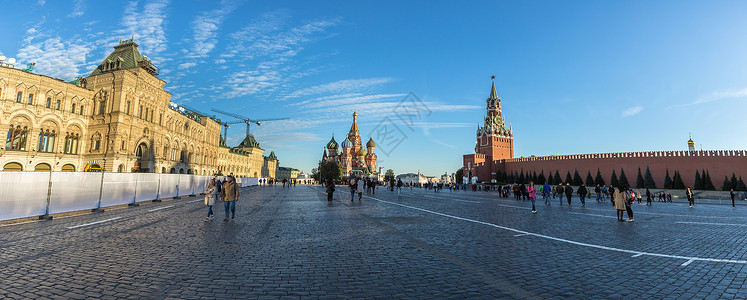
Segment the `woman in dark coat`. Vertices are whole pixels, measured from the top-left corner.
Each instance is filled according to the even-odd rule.
[[[333,194],[335,190],[335,188],[334,181],[331,179],[327,179],[326,184],[327,201],[331,202],[333,198]]]

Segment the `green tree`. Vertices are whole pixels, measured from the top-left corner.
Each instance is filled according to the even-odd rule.
[[[654,180],[651,172],[648,166],[647,166],[644,177],[644,186],[647,188],[652,189],[656,188],[656,184]]]
[[[738,181],[736,176],[735,173],[733,173],[730,182],[731,180],[731,188],[735,189],[736,191],[736,188]]]
[[[636,188],[643,188],[644,186],[644,182],[643,175],[642,175],[640,167],[638,169],[636,180]]]
[[[614,169],[613,170],[611,177],[610,182],[613,187],[619,187],[620,185],[619,181]]]
[[[696,170],[695,179],[693,189],[698,190],[702,190],[703,188],[703,184],[699,170]]]
[[[732,184],[730,180],[729,180],[727,176],[725,176],[724,179],[721,189],[721,190],[726,191],[732,189]]]
[[[664,188],[667,189],[672,189],[673,187],[673,183],[672,179],[669,174],[668,169],[666,169],[666,175],[664,181]]]
[[[554,177],[552,173],[553,172],[549,172],[547,179],[547,183],[550,185],[554,185],[555,184],[554,181]]]
[[[459,168],[455,173],[455,177],[456,183],[462,184],[463,183],[464,171],[463,167],[461,168]]]
[[[708,169],[707,171],[706,169],[704,173],[705,175],[703,179],[703,186],[705,190],[715,190],[715,187],[710,177]]]
[[[577,186],[579,186],[583,184],[583,181],[577,169],[575,169],[573,178],[573,182],[572,185]]]
[[[540,184],[544,184],[546,180],[543,169],[540,174],[537,177],[537,183]]]
[[[624,169],[621,169],[621,172],[619,177],[619,181],[621,186],[630,186],[627,178],[624,172]]]
[[[590,172],[591,171],[587,171],[586,184],[588,186],[594,186],[595,184],[594,178],[592,176]]]
[[[735,189],[735,190],[742,191],[747,191],[747,184],[746,186],[744,182],[741,177],[741,175],[738,180]]]
[[[566,178],[565,183],[569,183],[573,185],[573,178],[572,178],[570,173],[571,172],[567,171],[567,175]]]
[[[393,170],[391,169],[387,169],[384,176],[384,180],[388,182],[395,178],[395,175]]]
[[[597,173],[595,179],[595,183],[601,185],[599,186],[604,186],[605,184],[605,182],[603,178],[599,169],[598,168]]]
[[[336,162],[332,161],[320,161],[318,168],[318,176],[320,179],[319,181],[330,179],[340,179],[342,174],[341,170],[341,166]]]
[[[685,189],[685,186],[680,174],[679,171],[675,171],[673,179],[673,184],[672,188],[675,189]]]
[[[554,184],[561,184],[562,182],[562,180],[558,170],[556,170],[554,177]]]
[[[538,180],[538,177],[536,171],[532,171],[532,180],[536,185],[539,181]]]
[[[521,172],[518,178],[518,183],[521,184],[525,184],[526,182],[526,178],[523,171],[523,167],[521,170]]]

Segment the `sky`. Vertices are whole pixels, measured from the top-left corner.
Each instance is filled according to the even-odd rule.
[[[210,114],[210,108],[230,111],[253,119],[290,118],[251,127],[263,150],[276,152],[281,166],[297,168],[308,173],[316,166],[331,135],[341,144],[351,125],[353,111],[358,111],[358,124],[364,143],[372,136],[377,144],[378,165],[399,174],[418,171],[433,176],[455,172],[462,164],[462,155],[474,153],[476,128],[484,118],[493,75],[506,122],[514,129],[514,157],[635,151],[685,150],[690,133],[699,150],[746,150],[747,74],[747,1],[225,1],[163,0],[141,1],[28,1],[0,1],[5,13],[0,20],[0,54],[18,60],[17,67],[35,61],[35,72],[66,80],[88,75],[122,39],[134,38],[140,49],[158,68],[173,101]],[[238,124],[228,129],[228,145],[235,146],[244,138],[245,126]]]

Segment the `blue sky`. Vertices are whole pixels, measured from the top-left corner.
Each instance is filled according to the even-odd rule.
[[[5,13],[0,20],[0,54],[18,59],[19,63],[36,62],[36,72],[66,80],[88,75],[120,40],[134,35],[142,53],[159,66],[173,101],[207,112],[213,107],[257,118],[290,117],[251,128],[264,150],[274,150],[283,165],[308,171],[315,166],[333,132],[340,143],[350,127],[353,109],[358,111],[361,134],[367,136],[382,123],[397,126],[400,137],[384,154],[377,149],[380,165],[397,173],[416,172],[437,175],[459,169],[463,154],[473,153],[475,130],[485,115],[485,102],[490,90],[490,76],[494,74],[505,117],[515,132],[515,156],[658,150],[684,150],[690,131],[699,149],[745,149],[747,80],[747,40],[743,38],[747,23],[747,2],[739,1],[261,1],[1,1]],[[402,99],[423,108],[414,118],[398,119],[396,110]],[[243,126],[229,128],[229,145],[236,145],[243,137]]]

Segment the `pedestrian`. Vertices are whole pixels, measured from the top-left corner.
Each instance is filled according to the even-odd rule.
[[[607,196],[608,191],[606,186],[602,185],[601,187],[602,189],[602,193],[601,195],[602,201],[605,201]]]
[[[401,193],[401,190],[404,184],[401,179],[402,178],[398,179],[397,184],[397,189],[398,197]]]
[[[647,205],[652,205],[651,194],[648,188],[646,188]]]
[[[639,189],[636,189],[635,194],[636,198],[637,196],[638,204],[641,205],[642,197],[642,196]]]
[[[206,222],[213,219],[214,214],[213,211],[213,206],[215,201],[216,193],[215,194],[216,188],[216,181],[214,177],[213,179],[211,179],[205,191],[205,200],[204,198],[205,203],[208,207],[208,211],[207,216],[205,219]]]
[[[601,191],[600,184],[597,184],[594,190],[594,191],[596,194],[596,200],[597,202],[601,202]]]
[[[615,204],[615,200],[613,196],[615,191],[615,189],[614,187],[610,185],[609,190],[608,190],[611,202],[614,207]]]
[[[565,193],[567,200],[568,206],[571,206],[571,200],[573,192],[573,188],[571,187],[569,181],[567,184],[566,182]]]
[[[631,190],[629,190],[629,186],[624,186],[622,187],[625,192],[630,191],[630,194],[628,198],[625,203],[625,208],[628,215],[628,222],[632,222],[634,221],[633,217],[633,213],[631,205],[634,203],[635,199],[635,193]]]
[[[357,185],[357,190],[359,203],[361,201],[363,192],[364,190],[364,180],[360,179],[359,178]]]
[[[734,188],[730,189],[730,196],[732,204],[732,207],[735,208],[735,194],[733,189]]]
[[[557,194],[559,198],[560,206],[562,206],[563,202],[564,188],[562,182],[561,183],[560,182],[556,188],[556,194]]]
[[[686,194],[689,204],[689,206],[691,209],[694,204],[694,197],[693,193],[690,188],[691,187],[687,187]]]
[[[231,219],[234,219],[235,215],[235,204],[239,197],[238,187],[233,176],[228,176],[227,180],[222,189],[221,196],[224,202],[225,216],[224,221],[228,221],[229,213],[229,207],[231,214]]]
[[[349,179],[349,185],[351,197],[351,201],[354,201],[354,199],[357,189],[357,180],[356,178],[353,178]]]
[[[532,205],[532,213],[537,213],[535,206],[536,194],[536,189],[532,180],[531,182],[530,180],[529,185],[527,188],[527,192],[528,196],[531,201]]]
[[[327,179],[326,184],[326,188],[327,198],[328,202],[331,202],[333,199],[333,194],[335,190],[335,188],[334,181],[331,179]]]
[[[585,198],[588,192],[588,191],[583,183],[579,187],[577,191],[578,195],[579,193],[581,203],[583,208],[585,205]]]
[[[543,186],[543,195],[545,202],[546,205],[551,205],[550,200],[550,194],[552,191],[552,190],[551,186],[547,183],[546,182]]]
[[[626,208],[626,207],[624,202],[628,200],[626,199],[625,198],[625,194],[623,190],[621,189],[616,190],[618,191],[612,191],[613,195],[611,198],[613,199],[613,204],[616,210],[618,222],[624,222],[623,217],[623,212]],[[612,187],[611,188],[610,190],[612,190]]]
[[[375,189],[378,184],[378,181],[374,180],[371,180],[369,183],[369,184],[371,188],[371,194],[374,195],[375,195]]]

